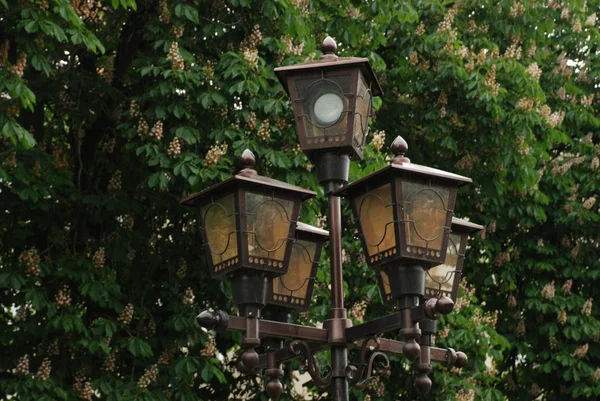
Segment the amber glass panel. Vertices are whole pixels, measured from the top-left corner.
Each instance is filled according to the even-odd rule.
[[[233,258],[237,256],[237,232],[235,214],[235,199],[234,194],[230,194],[202,207],[201,209],[204,223],[204,228],[212,259],[214,266],[226,260]]]
[[[292,248],[289,268],[287,273],[274,280],[273,291],[275,295],[280,295],[293,296],[301,298],[305,298],[309,284],[313,262],[317,246],[315,242],[301,241],[296,241]]]
[[[380,274],[380,290],[384,291],[383,292],[382,297],[384,300],[388,300],[388,296],[390,296],[391,292],[391,288],[388,275],[384,272],[382,271],[378,274]]]
[[[350,75],[339,76],[324,78],[300,79],[295,82],[298,93],[298,99],[293,100],[301,105],[301,115],[304,121],[307,138],[331,135],[335,135],[339,136],[339,141],[347,131],[347,117],[349,112],[350,96]],[[325,94],[334,94],[341,98],[343,105],[343,110],[339,119],[332,124],[324,125],[320,123],[314,112],[315,105],[317,105],[317,101]]]
[[[364,81],[362,74],[359,75],[354,122],[354,145],[363,148],[368,130],[368,120],[371,110],[372,99],[371,92]]]
[[[386,184],[355,199],[355,206],[358,212],[359,223],[367,246],[367,253],[371,256],[389,249],[395,247],[395,231],[392,202],[391,184]]]
[[[446,295],[451,294],[453,287],[458,258],[458,252],[460,245],[461,236],[457,234],[451,233],[449,237],[445,262],[428,270],[425,283],[426,291],[426,295],[430,295],[438,297],[445,294]]]
[[[259,194],[248,192],[246,196],[247,225],[248,235],[248,246],[249,256],[259,257],[279,260],[283,260],[284,258],[291,223],[290,219],[293,209],[293,202],[289,200],[281,199]]]
[[[406,245],[437,250],[441,250],[442,243],[447,214],[448,213],[446,209],[448,204],[450,190],[444,187],[434,186],[408,181],[402,181],[402,190],[404,198],[404,213],[406,237]]]

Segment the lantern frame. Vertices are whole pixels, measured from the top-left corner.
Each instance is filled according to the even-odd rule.
[[[255,271],[264,272],[271,276],[278,276],[287,272],[291,250],[290,245],[295,237],[297,219],[302,201],[315,196],[315,192],[267,177],[258,175],[255,171],[248,167],[224,181],[181,200],[180,204],[191,206],[195,208],[202,239],[202,244],[206,252],[212,278],[225,279],[233,273],[240,271]],[[287,213],[286,209],[279,200],[291,202],[292,206],[287,217],[290,223],[290,227],[286,237],[285,252],[283,257],[276,260],[265,257],[250,255],[248,244],[252,235],[256,236],[255,232],[248,229],[248,193],[266,197],[270,201],[276,202]],[[234,196],[234,210],[227,215],[235,218],[235,244],[228,243],[228,247],[237,246],[237,256],[217,263],[214,262],[208,236],[206,232],[205,216],[203,214],[203,207],[215,205],[225,208],[217,202],[230,194]],[[247,157],[255,157],[244,152]],[[229,233],[230,239],[233,233]]]
[[[282,295],[275,292],[276,281],[280,279],[284,288],[286,283],[283,283],[284,275],[273,278],[269,284],[267,295],[267,304],[280,306],[301,311],[309,309],[313,291],[321,253],[325,242],[329,236],[329,232],[321,229],[301,222],[297,222],[296,237],[292,245],[292,252],[294,252],[293,247],[298,246],[303,248],[300,252],[310,252],[300,242],[308,242],[313,243],[315,247],[313,255],[307,255],[310,259],[311,266],[309,276],[304,279],[302,286],[294,290],[289,288],[290,295]],[[298,291],[306,285],[305,296],[301,297],[294,296],[294,292]],[[290,257],[290,263],[287,274],[292,273],[293,266],[291,265],[292,259]]]
[[[358,158],[363,158],[363,151],[369,131],[368,124],[371,113],[373,96],[379,96],[383,93],[367,58],[351,57],[337,57],[334,53],[337,47],[332,38],[327,37],[323,43],[322,48],[324,54],[321,59],[283,67],[276,68],[275,73],[290,97],[293,107],[301,149],[310,157],[317,151],[326,150],[336,150]],[[326,83],[338,86],[344,103],[341,115],[334,123],[327,125],[315,124],[306,113],[304,109],[304,102],[310,99],[310,104],[314,104],[317,98],[311,99],[311,89],[320,83]],[[366,107],[366,116],[361,116],[357,109],[358,99],[369,95],[369,103]],[[344,133],[332,134],[326,134],[328,128],[336,127],[342,120],[346,120]],[[301,96],[297,83],[304,80],[311,80],[305,95]],[[345,76],[349,77],[348,90],[344,91],[335,80]],[[322,130],[322,134],[317,136],[308,136],[310,125],[318,130]],[[362,137],[360,141],[356,140],[357,129],[362,129]],[[361,81],[365,87],[365,92],[359,94],[359,85]],[[360,116],[361,127],[357,126],[357,116]]]
[[[416,264],[428,268],[444,262],[454,207],[458,188],[463,185],[473,182],[470,178],[433,168],[412,163],[403,155],[407,148],[406,142],[399,136],[394,143],[398,146],[398,141],[402,145],[397,152],[398,156],[387,166],[380,170],[343,187],[334,193],[338,196],[343,196],[349,199],[352,205],[353,214],[358,222],[359,234],[369,267],[376,268],[389,263],[401,263]],[[448,191],[448,198],[444,208],[446,213],[441,240],[441,245],[438,250],[429,249],[429,239],[425,248],[408,243],[406,237],[407,226],[412,223],[414,231],[415,222],[404,219],[404,212],[408,203],[405,199],[405,189],[403,183],[423,184],[435,192],[435,188],[442,188]],[[364,201],[371,192],[389,184],[390,204],[384,207],[392,207],[392,218],[384,227],[380,227],[383,232],[380,243],[387,237],[388,226],[392,226],[394,230],[394,244],[392,248],[379,250],[374,254],[370,254],[369,247],[374,247],[368,243],[364,233],[360,207],[355,201],[362,196]]]

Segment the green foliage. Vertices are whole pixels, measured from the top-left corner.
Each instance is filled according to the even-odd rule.
[[[228,177],[245,147],[256,152],[259,173],[320,191],[321,196],[303,207],[301,219],[315,225],[327,207],[308,159],[298,149],[291,106],[272,69],[319,56],[318,45],[326,33],[337,38],[339,55],[369,57],[386,95],[374,101],[373,143],[367,147],[364,161],[352,163],[352,180],[384,167],[387,147],[397,134],[408,140],[411,161],[471,176],[475,184],[460,190],[456,214],[486,225],[486,235],[472,240],[465,267],[466,280],[455,312],[440,323],[437,344],[465,351],[471,362],[461,373],[435,364],[431,400],[529,400],[541,395],[545,400],[600,399],[600,315],[594,301],[599,292],[598,214],[600,119],[598,115],[599,56],[598,1],[501,2],[467,0],[460,2],[313,0],[145,1],[77,2],[38,0],[15,2],[0,0],[0,211],[4,214],[0,222],[0,393],[24,400],[106,399],[111,400],[223,400],[230,396],[266,400],[256,381],[234,375],[237,333],[206,333],[195,323],[195,314],[206,306],[234,311],[227,282],[210,281],[191,210],[177,204],[182,197]],[[385,314],[372,271],[366,268],[349,210],[344,211],[345,292],[351,317],[356,323]],[[415,399],[412,369],[402,358],[392,358],[392,378],[368,390],[369,397],[385,400]],[[327,318],[329,270],[323,259],[317,278],[312,310],[296,319],[307,324]]]

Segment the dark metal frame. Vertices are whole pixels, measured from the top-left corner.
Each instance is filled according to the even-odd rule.
[[[364,389],[373,376],[374,368],[387,369],[389,363],[384,353],[403,355],[415,363],[417,374],[416,387],[424,395],[432,385],[427,375],[431,370],[431,361],[443,362],[450,366],[465,367],[467,360],[465,353],[434,347],[430,337],[435,329],[429,322],[451,312],[454,303],[448,298],[424,300],[425,267],[435,262],[431,259],[406,256],[401,249],[387,258],[397,263],[385,266],[394,276],[394,283],[399,287],[397,301],[399,312],[352,327],[344,305],[342,255],[341,196],[353,196],[360,191],[391,181],[392,200],[394,204],[394,223],[396,227],[396,244],[402,244],[400,211],[403,206],[398,200],[402,198],[401,178],[410,178],[418,181],[448,184],[452,192],[447,207],[452,211],[457,187],[472,180],[451,173],[412,164],[403,156],[408,145],[400,138],[393,142],[397,155],[391,165],[354,183],[342,188],[347,183],[350,156],[361,155],[362,148],[353,145],[354,115],[348,125],[348,142],[309,144],[305,142],[303,122],[298,120],[299,135],[302,148],[317,161],[319,181],[328,197],[328,220],[330,235],[331,305],[329,316],[321,328],[292,324],[282,321],[263,319],[256,309],[239,317],[229,315],[222,311],[203,311],[197,319],[204,328],[219,330],[232,330],[244,332],[240,369],[244,372],[265,368],[266,390],[276,400],[282,392],[280,364],[290,359],[302,357],[315,384],[322,389],[327,388],[335,401],[349,401],[349,384],[359,389]],[[353,98],[350,110],[356,105],[357,80],[361,74],[365,77],[373,95],[379,95],[381,91],[367,59],[350,58],[342,59],[334,56],[335,42],[328,37],[323,44],[324,57],[318,61],[276,69],[277,75],[292,98],[295,110],[299,107],[297,103],[297,90],[293,81],[301,77],[314,76],[322,78],[348,71],[352,77]],[[273,186],[273,180],[257,177],[248,166],[237,176],[214,187],[214,191],[223,191],[231,185],[250,184]],[[330,349],[332,366],[320,369],[314,354],[323,349]],[[406,342],[379,338],[378,334],[397,329]],[[357,366],[348,363],[348,352],[350,348],[359,349],[360,360]],[[206,196],[207,190],[197,195],[184,199],[182,203],[194,203],[197,197]],[[260,356],[253,350],[261,344],[263,338],[265,352]],[[291,190],[290,185],[277,182],[275,188]],[[271,310],[275,319],[285,320],[284,314]],[[288,347],[282,347],[284,338],[292,340]],[[382,260],[372,260],[369,264],[379,266]],[[419,321],[424,323],[424,337],[419,327]],[[441,246],[444,254],[447,246],[447,238]],[[305,191],[302,196],[313,196],[312,191]],[[450,220],[448,215],[445,227],[449,230]]]
[[[305,342],[311,354],[332,347],[328,341],[329,335],[329,330],[325,328],[319,328],[280,322],[262,319],[258,333],[261,338],[273,337],[295,341],[299,340]],[[389,316],[346,329],[347,341],[347,346],[351,348],[359,348],[374,337],[373,332],[381,333],[397,329],[398,325],[399,314],[394,314]],[[210,317],[199,318],[200,323],[206,328],[218,331],[230,330],[242,332],[246,331],[246,318],[227,314],[223,311],[205,311],[204,314],[210,314]],[[467,360],[464,354],[448,348],[431,347],[431,360],[445,363],[449,366],[461,367],[466,365]],[[377,338],[379,351],[401,356],[406,342],[381,338]],[[282,363],[298,357],[300,353],[296,352],[290,348],[283,348],[275,352],[276,363]],[[267,363],[267,355],[263,354],[260,358],[260,362],[256,369],[264,368]],[[221,317],[227,316],[226,320]]]

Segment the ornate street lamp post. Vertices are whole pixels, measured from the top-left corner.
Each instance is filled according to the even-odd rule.
[[[387,368],[389,364],[385,353],[403,355],[414,362],[418,375],[415,388],[424,395],[432,385],[427,375],[434,360],[461,367],[467,363],[466,354],[432,346],[430,336],[421,341],[422,332],[418,324],[451,312],[454,300],[442,295],[452,294],[441,281],[438,293],[426,292],[427,273],[449,263],[448,254],[464,255],[466,240],[452,238],[450,232],[455,226],[452,218],[458,187],[471,182],[469,178],[412,163],[404,155],[409,146],[399,136],[392,145],[396,156],[387,167],[347,186],[350,158],[362,158],[373,97],[382,93],[367,59],[336,57],[336,43],[328,37],[323,43],[323,56],[320,60],[279,68],[275,71],[291,98],[301,147],[316,165],[319,180],[328,198],[329,233],[296,221],[301,201],[313,196],[313,192],[257,175],[252,168],[254,157],[248,150],[240,158],[245,168],[229,180],[181,201],[195,207],[213,278],[230,280],[240,316],[231,316],[221,311],[204,311],[197,317],[200,324],[208,329],[245,331],[240,368],[245,373],[265,368],[267,394],[276,400],[282,392],[280,363],[301,355],[316,387],[329,391],[335,401],[349,401],[349,384],[363,390],[372,378],[374,367]],[[353,327],[344,308],[340,195],[348,198],[356,218],[368,265],[379,273],[383,299],[395,303],[398,312]],[[322,328],[290,324],[286,319],[290,311],[308,309],[322,243],[329,236],[332,306]],[[324,375],[313,353],[324,348],[331,350],[331,366]],[[360,363],[351,366],[348,361],[348,348],[360,348]],[[379,334],[397,330],[407,342],[379,338]],[[254,350],[262,343],[265,352],[260,357]],[[458,257],[455,270],[459,270],[463,261]],[[286,349],[285,339],[292,340]]]

